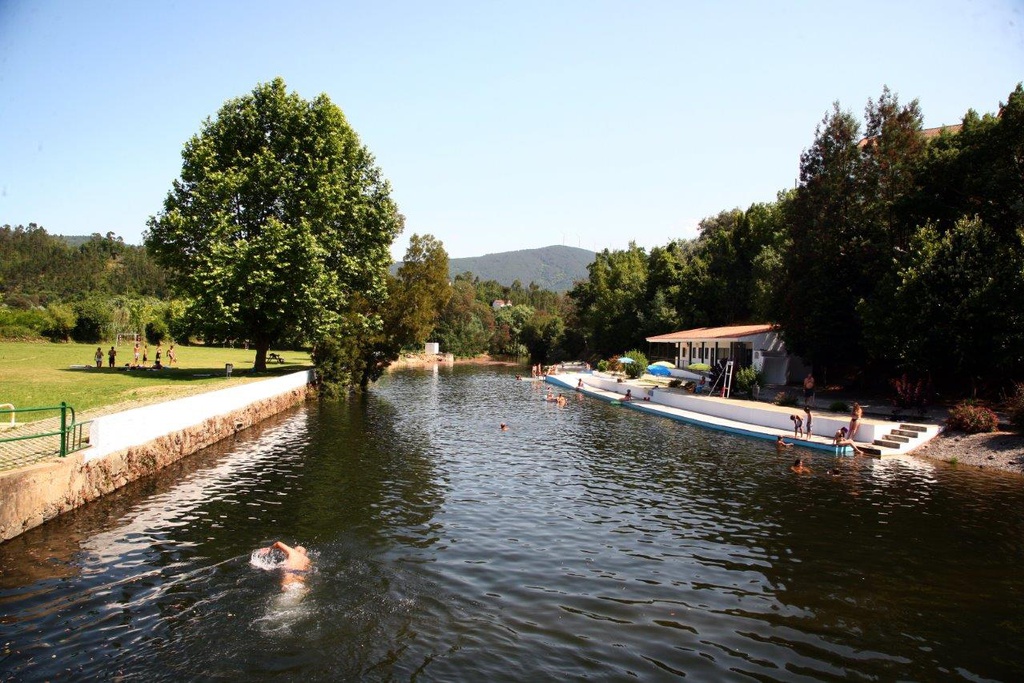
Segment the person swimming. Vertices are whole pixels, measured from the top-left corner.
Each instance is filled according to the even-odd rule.
[[[284,554],[284,558],[277,567],[282,569],[282,575],[281,584],[282,590],[290,590],[304,585],[306,577],[312,567],[312,563],[305,548],[301,546],[291,547],[277,540],[274,544],[257,552],[261,555],[266,556],[272,555],[276,549]]]
[[[799,458],[795,460],[791,470],[795,473],[801,474],[806,473],[811,473],[811,470],[805,466],[802,459]]]

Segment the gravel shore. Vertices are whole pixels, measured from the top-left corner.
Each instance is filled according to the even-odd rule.
[[[1024,435],[1014,432],[997,431],[992,433],[968,434],[957,432],[942,433],[927,443],[912,451],[912,455],[934,459],[966,466],[1002,470],[1024,475]]]

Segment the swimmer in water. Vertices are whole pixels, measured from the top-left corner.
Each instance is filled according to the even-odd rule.
[[[790,448],[794,447],[792,443],[785,442],[782,435],[778,435],[776,442],[776,449],[781,450]]]
[[[795,473],[802,474],[811,472],[811,470],[805,466],[802,459],[799,458],[795,460],[793,465],[790,469]]]
[[[305,548],[301,546],[291,547],[277,540],[273,545],[263,549],[260,554],[265,555],[272,553],[275,549],[281,551],[285,554],[285,558],[281,565],[282,572],[282,590],[286,590],[304,585],[306,576],[311,568],[311,561]]]
[[[500,423],[500,430],[503,431],[507,431],[508,429],[508,425],[505,423]]]

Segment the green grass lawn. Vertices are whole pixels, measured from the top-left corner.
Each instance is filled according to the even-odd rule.
[[[286,363],[270,365],[266,373],[252,373],[255,350],[191,346],[175,346],[177,361],[175,367],[158,371],[124,371],[124,364],[133,360],[133,344],[123,344],[117,348],[119,369],[95,369],[94,355],[97,345],[48,343],[44,342],[0,342],[0,404],[11,403],[17,408],[55,406],[65,401],[80,415],[86,411],[115,404],[150,403],[254,381],[311,367],[309,353],[277,350]],[[18,423],[51,417],[55,413],[25,413],[16,415]],[[225,366],[228,362],[234,365],[232,377],[226,379]],[[109,343],[102,345],[106,365],[106,352],[111,347]],[[10,416],[0,414],[0,421],[7,422]],[[155,347],[149,346],[151,364]],[[71,366],[89,366],[84,369]]]

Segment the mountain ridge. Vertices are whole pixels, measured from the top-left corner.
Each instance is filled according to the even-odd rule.
[[[511,286],[517,279],[524,288],[532,282],[543,289],[563,293],[571,289],[576,281],[589,277],[587,268],[593,261],[597,253],[582,248],[559,245],[553,245],[545,247],[494,253],[473,257],[449,258],[449,276],[452,280],[456,275],[469,272],[482,281],[493,280],[505,286]],[[394,263],[390,272],[395,273],[402,263]]]

